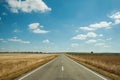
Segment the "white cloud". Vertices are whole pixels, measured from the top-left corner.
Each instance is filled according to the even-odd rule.
[[[79,28],[80,30],[91,31],[97,30],[102,28],[107,29],[109,29],[114,25],[120,24],[120,11],[119,11],[117,12],[116,12],[109,16],[108,17],[114,20],[114,22],[110,22],[109,20],[109,22],[105,21],[102,21],[98,23],[91,24],[87,26],[81,27]]]
[[[79,35],[73,37],[72,39],[80,40],[84,40],[88,37],[87,36],[83,34],[79,34]]]
[[[29,29],[37,29],[38,28],[40,24],[38,23],[33,23],[29,25]]]
[[[100,29],[102,28],[109,29],[112,27],[110,27],[112,24],[112,22],[109,22],[103,21],[98,23],[92,24],[91,24],[87,27],[80,27],[81,31],[82,30],[90,31]]]
[[[80,40],[84,40],[89,37],[92,38],[94,38],[98,36],[101,36],[102,34],[99,35],[94,32],[89,32],[86,34],[80,34],[76,36],[75,36],[71,39]]]
[[[12,31],[16,33],[22,32],[20,30],[16,29]]]
[[[88,27],[80,27],[81,31],[82,30],[90,31],[95,30],[95,29]]]
[[[78,47],[80,45],[77,43],[73,43],[72,42],[71,47]]]
[[[92,44],[98,42],[96,40],[92,39],[85,42],[88,44]]]
[[[45,43],[49,43],[51,42],[47,39],[46,39],[41,42]]]
[[[120,24],[120,12],[117,12],[108,17],[114,19],[116,21],[114,23],[115,25]]]
[[[30,30],[34,33],[44,34],[49,32],[50,31],[43,30],[39,28],[43,28],[43,26],[42,26],[38,23],[31,23],[33,24],[29,24],[28,26]]]
[[[115,19],[120,19],[120,12],[119,11],[115,13],[108,17]]]
[[[38,29],[34,29],[33,32],[36,33],[40,33],[45,34],[43,33],[48,33],[49,31]]]
[[[10,39],[8,39],[8,41],[15,42],[28,44],[32,42],[28,41],[25,41],[21,39],[16,38],[18,37],[14,37]]]
[[[87,37],[97,37],[98,35],[96,33],[92,32],[88,32],[87,35]]]
[[[107,47],[105,48],[109,47],[111,46],[109,46],[104,43],[96,43],[95,46],[103,47]]]
[[[120,24],[120,19],[116,19],[115,22],[115,24]]]
[[[14,13],[18,13],[19,11],[27,13],[34,12],[42,12],[51,11],[51,8],[48,7],[43,1],[44,0],[6,0],[7,4],[8,3],[10,10]]]
[[[104,36],[102,35],[104,34],[99,34],[100,37]]]

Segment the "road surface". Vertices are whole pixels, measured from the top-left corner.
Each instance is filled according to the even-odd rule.
[[[42,66],[22,76],[14,80],[111,80],[97,73],[92,71],[89,69],[85,67],[80,64],[77,63],[63,54],[53,60]]]

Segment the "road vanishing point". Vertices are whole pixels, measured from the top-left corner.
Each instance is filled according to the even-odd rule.
[[[111,79],[91,70],[80,64],[74,61],[63,54],[61,54],[61,55],[57,57],[51,61],[41,66],[36,69],[21,76],[14,80],[111,80]]]

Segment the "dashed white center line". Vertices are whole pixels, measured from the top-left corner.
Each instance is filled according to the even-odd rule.
[[[64,67],[63,66],[61,67],[62,71],[64,71]]]

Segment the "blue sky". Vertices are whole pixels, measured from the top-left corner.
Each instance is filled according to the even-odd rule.
[[[91,0],[93,1],[87,0],[0,0],[0,51],[32,51],[53,52],[62,52],[66,51],[73,52],[88,52],[92,51],[97,52],[120,52],[120,47],[119,43],[120,39],[120,4],[119,6],[120,1],[118,0]]]

